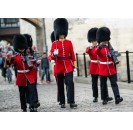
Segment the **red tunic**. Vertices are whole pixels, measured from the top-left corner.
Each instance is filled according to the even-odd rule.
[[[106,47],[99,49],[98,47],[96,50],[96,54],[98,55],[99,59],[99,75],[104,76],[108,76],[116,74],[116,70],[114,64],[113,59],[108,56],[109,49],[106,45]]]
[[[29,72],[22,73],[18,72],[17,73],[16,84],[16,85],[21,86],[27,86],[27,79],[30,83],[31,84],[35,82],[35,76],[34,76],[32,71],[28,69],[30,68],[28,66],[26,62],[23,62],[22,57],[21,55],[17,54],[14,58],[14,60],[9,63],[14,64],[15,64],[17,68],[17,71],[21,71],[25,70],[29,70],[29,71]]]
[[[95,52],[97,48],[95,47],[91,49],[87,48],[86,49],[86,53],[89,55],[90,59],[89,73],[90,74],[98,75],[99,73],[99,68],[98,57],[96,53]]]
[[[54,42],[53,43],[50,51],[51,55],[51,59],[53,59],[54,60],[55,58],[55,64],[56,62],[54,69],[56,74],[59,73],[68,73],[73,71],[73,64],[76,59],[75,60],[75,56],[73,48],[72,42],[68,40],[60,41],[58,40]],[[52,57],[54,50],[54,49],[58,49],[59,51],[59,52],[58,56],[54,57],[53,55]]]

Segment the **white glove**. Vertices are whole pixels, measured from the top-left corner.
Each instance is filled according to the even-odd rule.
[[[41,60],[37,60],[37,63],[40,64],[41,62]]]
[[[77,70],[78,69],[74,68],[73,72],[77,72]]]
[[[52,65],[54,63],[56,62],[53,60],[51,60]]]
[[[53,51],[54,56],[57,56],[59,52],[59,50],[58,49],[54,49],[54,53]]]

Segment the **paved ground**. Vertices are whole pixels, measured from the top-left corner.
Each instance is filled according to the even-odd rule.
[[[57,102],[57,97],[56,92],[57,92],[56,88],[56,84],[53,82],[49,85],[46,84],[42,85],[38,85],[38,90],[39,98],[41,105],[39,109],[37,110],[40,112],[111,112],[109,111],[116,112],[132,112],[133,110],[133,90],[127,89],[120,89],[121,96],[124,98],[124,101],[118,105],[115,105],[115,104],[114,100],[106,105],[103,106],[101,101],[99,97],[99,103],[93,103],[92,100],[93,100],[92,95],[91,85],[89,84],[75,83],[75,96],[76,102],[78,105],[79,106],[75,109],[70,109],[68,104],[66,104],[66,108],[65,109],[61,109]],[[3,81],[3,79],[4,78],[0,77],[0,111],[3,112],[19,112],[21,111],[20,106],[19,95],[17,86],[16,86],[13,84],[8,84],[8,82]],[[111,89],[109,86],[109,93],[113,98],[113,94]]]

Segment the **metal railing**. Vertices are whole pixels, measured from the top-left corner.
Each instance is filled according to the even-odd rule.
[[[130,65],[129,54],[132,53],[133,53],[133,52],[125,51],[127,52],[119,52],[122,54],[126,54],[126,59],[127,71],[127,79],[128,83],[131,83],[132,82],[130,74]]]
[[[84,72],[86,78],[88,76],[87,73],[86,60],[86,55],[89,55],[85,53],[81,54],[76,53],[77,65],[77,76],[79,76],[80,75],[79,70],[79,57],[77,56],[82,55],[83,55],[84,63],[84,70],[85,74]]]
[[[77,65],[77,76],[80,76],[79,65],[79,55],[82,55],[83,56],[84,66],[84,76],[87,77],[88,77],[87,71],[86,60],[86,54],[88,57],[88,54],[84,53],[82,54],[76,53]],[[126,54],[126,59],[127,73],[127,82],[129,83],[133,82],[131,79],[130,68],[130,63],[129,56],[130,58],[129,54],[132,53],[133,53],[133,52],[125,51],[127,52],[119,52],[122,54]]]

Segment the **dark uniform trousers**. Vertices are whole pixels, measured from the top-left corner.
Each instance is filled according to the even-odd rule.
[[[58,80],[57,81],[57,76],[55,76],[55,78],[57,86],[57,102],[60,102],[59,90],[57,82]]]
[[[100,76],[101,86],[101,92],[103,100],[107,99],[106,98],[107,86],[107,78],[109,78],[113,92],[115,98],[118,97],[120,97],[119,90],[117,83],[117,78],[116,73],[115,75],[107,76]]]
[[[92,87],[93,97],[98,98],[98,79],[99,75],[97,75],[91,74],[92,82]],[[105,89],[106,93],[106,97],[110,96],[108,94],[107,82],[106,84],[106,91]],[[102,90],[101,88],[102,84],[101,86],[102,83],[100,81],[100,90]],[[101,93],[101,98],[103,101],[102,91]],[[105,85],[105,84],[104,83],[104,85]]]
[[[60,101],[59,91],[58,84],[57,85],[57,102],[61,102]],[[60,84],[62,83],[62,86],[64,85],[64,79],[63,82],[62,81]],[[61,77],[64,78],[64,74],[58,74],[63,76]],[[55,75],[56,83],[57,83],[57,77]],[[68,101],[68,92],[67,94],[67,99]],[[67,91],[67,85],[66,87],[66,93]],[[69,102],[69,101],[66,102],[70,103]]]
[[[37,78],[35,81],[35,85],[34,83],[35,87],[34,86],[35,93],[35,103],[39,102],[38,97],[37,84]],[[26,96],[26,101],[29,105],[30,104],[29,93],[29,89],[25,92],[27,93]]]
[[[65,82],[65,83],[67,87],[66,86],[67,99],[68,101],[66,102],[71,103],[75,103],[74,98],[74,87],[73,76],[73,72],[69,72],[71,73],[66,73],[65,75],[62,73],[58,73],[57,76],[57,82],[59,95],[59,99],[61,104],[65,104],[65,99],[64,84],[64,80]]]
[[[27,103],[28,102],[29,103],[31,108],[34,108],[35,104],[38,99],[38,97],[36,91],[36,86],[34,82],[34,84],[30,84],[27,80],[27,86],[19,86],[18,89],[19,87],[20,101],[21,105],[21,109],[23,109],[23,110],[27,108],[26,102]]]
[[[37,78],[35,81],[35,98],[36,96],[35,102],[39,102],[38,97],[37,84]]]

